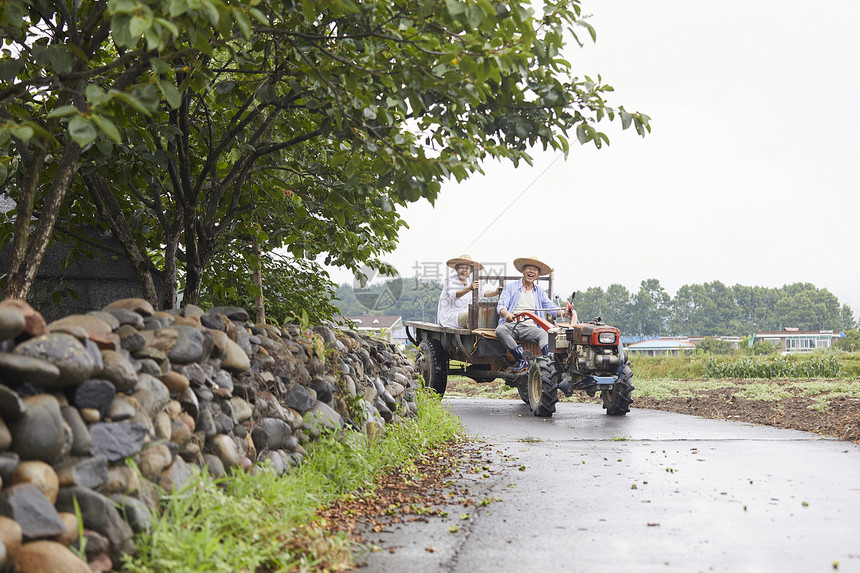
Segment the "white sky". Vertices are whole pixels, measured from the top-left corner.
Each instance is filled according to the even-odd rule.
[[[814,3],[791,0],[730,0],[706,3],[689,0],[584,0],[583,7],[597,31],[597,43],[570,49],[568,56],[578,74],[599,75],[616,89],[608,101],[652,116],[652,133],[643,139],[617,122],[601,124],[612,144],[600,150],[573,142],[567,161],[536,149],[534,167],[492,163],[466,182],[445,184],[434,208],[424,200],[401,212],[410,229],[403,229],[397,250],[386,258],[404,276],[413,276],[416,263],[443,261],[466,252],[483,262],[510,262],[519,256],[537,256],[554,267],[557,293],[621,283],[635,293],[642,279],[657,278],[672,296],[681,285],[719,280],[725,283],[776,287],[795,282],[809,282],[826,289],[860,313],[860,268],[856,232],[860,215],[860,75],[855,71],[860,50],[860,1],[826,0]],[[335,281],[352,280],[348,273],[332,272]],[[503,215],[492,223],[530,184],[528,191]]]

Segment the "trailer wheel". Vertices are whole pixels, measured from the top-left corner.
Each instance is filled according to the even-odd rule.
[[[612,391],[605,390],[601,392],[601,397],[603,401],[603,407],[606,411],[606,415],[620,416],[628,413],[632,402],[632,392],[634,388],[632,381],[633,374],[629,366],[625,364],[621,373],[615,383]]]
[[[443,397],[447,387],[447,358],[440,341],[433,339],[423,339],[418,346],[418,353],[416,359],[416,367],[418,372],[422,375],[425,386],[431,389]]]
[[[558,400],[558,394],[559,374],[557,366],[549,357],[537,357],[532,360],[529,367],[527,381],[529,404],[535,416],[542,417],[551,417],[556,410],[555,405]]]

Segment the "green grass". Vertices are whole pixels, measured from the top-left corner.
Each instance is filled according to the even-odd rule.
[[[230,479],[214,480],[204,475],[186,489],[163,497],[163,510],[150,534],[136,537],[139,556],[127,559],[124,565],[129,572],[240,571],[308,571],[323,568],[338,569],[348,565],[350,544],[343,535],[328,536],[313,520],[315,511],[347,493],[372,486],[374,477],[388,469],[406,464],[423,453],[445,442],[463,435],[460,419],[445,411],[437,397],[422,393],[417,396],[419,419],[388,425],[385,437],[374,440],[352,431],[322,438],[309,448],[307,462],[291,474],[279,477],[267,472],[255,474],[235,473]]]
[[[852,353],[831,350],[824,352],[814,352],[781,356],[761,356],[733,355],[729,356],[689,355],[649,357],[643,356],[632,356],[631,361],[635,379],[673,379],[678,380],[712,378],[781,379],[802,378],[806,379],[821,378],[831,378],[850,379],[860,377],[860,353]]]

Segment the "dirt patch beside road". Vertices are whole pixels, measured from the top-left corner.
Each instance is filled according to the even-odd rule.
[[[637,381],[634,377],[633,409],[643,408],[667,411],[716,419],[725,419],[806,431],[860,443],[860,399],[857,395],[858,381],[832,380],[803,381],[799,380],[725,380],[715,381],[693,380],[662,382],[660,392],[655,392],[648,381]],[[479,384],[470,380],[450,379],[446,396],[518,398],[516,390],[506,387],[500,380]],[[562,401],[601,403],[599,397],[591,398],[582,393],[575,393],[571,398],[563,398]]]

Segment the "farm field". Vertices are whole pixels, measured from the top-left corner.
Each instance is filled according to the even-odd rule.
[[[860,379],[718,379],[641,379],[636,377],[634,368],[634,401],[629,415],[634,415],[637,408],[654,409],[715,419],[725,419],[806,431],[860,443]],[[505,386],[501,380],[479,384],[465,378],[450,377],[445,397],[492,397],[519,400],[516,389]],[[575,393],[570,399],[562,397],[561,401],[601,403],[599,397],[591,398],[583,393]]]

